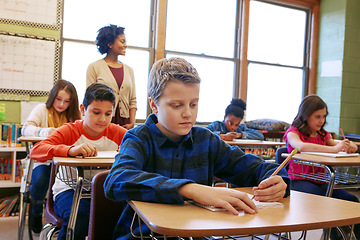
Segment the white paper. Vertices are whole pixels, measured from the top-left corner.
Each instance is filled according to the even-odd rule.
[[[348,153],[344,152],[334,153],[315,152],[300,152],[304,154],[309,154],[323,156],[340,158],[345,157],[354,157],[359,156],[359,153]]]

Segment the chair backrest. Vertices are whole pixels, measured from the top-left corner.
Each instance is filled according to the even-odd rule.
[[[281,156],[281,154],[286,153],[288,153],[287,147],[281,147],[277,149],[275,155],[275,159],[276,163],[281,164],[286,158]],[[288,165],[286,165],[286,169],[288,170]]]
[[[63,220],[57,215],[56,214],[54,210],[54,205],[53,198],[52,187],[55,181],[56,176],[57,172],[57,166],[53,163],[52,162],[51,166],[50,183],[49,181],[48,195],[45,209],[45,213],[44,213],[46,221],[53,224],[60,228],[61,228],[62,224],[63,224]]]
[[[115,202],[110,200],[105,197],[103,185],[106,178],[110,170],[106,170],[95,175],[92,180],[91,191],[90,215],[88,236],[88,240],[107,239],[112,239],[114,228],[118,221],[123,209],[125,202]]]

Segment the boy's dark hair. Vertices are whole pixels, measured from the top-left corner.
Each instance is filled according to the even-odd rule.
[[[46,108],[49,109],[53,106],[54,101],[57,96],[58,92],[61,90],[65,90],[70,96],[70,102],[69,107],[65,110],[68,121],[73,122],[73,121],[81,119],[81,114],[79,110],[79,104],[78,97],[76,89],[72,83],[68,81],[64,80],[61,79],[56,82],[53,87],[50,91],[48,98],[45,104],[46,104]]]
[[[148,96],[153,98],[155,103],[157,103],[159,98],[160,98],[167,83],[171,81],[180,81],[186,84],[200,84],[201,81],[197,71],[189,62],[182,58],[173,57],[168,59],[165,58],[161,59],[154,63],[148,77]]]
[[[225,111],[225,116],[232,115],[233,115],[236,117],[243,119],[244,115],[244,111],[246,110],[246,103],[241,99],[233,98],[231,102],[227,107]]]
[[[301,103],[297,114],[293,121],[292,126],[296,127],[302,135],[306,136],[306,138],[309,138],[311,134],[311,131],[308,126],[307,119],[316,111],[326,108],[326,116],[328,115],[328,111],[326,103],[318,96],[313,94],[314,95],[309,95],[304,98]],[[322,141],[326,135],[326,132],[323,127],[325,126],[326,122],[326,120],[318,132],[318,133],[321,137]]]
[[[97,101],[109,101],[115,105],[115,96],[113,90],[107,85],[100,83],[92,83],[86,90],[83,101],[83,106],[84,104],[85,110],[94,100]]]
[[[98,30],[98,35],[97,35],[95,43],[96,43],[98,51],[101,53],[99,54],[104,54],[108,52],[110,48],[109,45],[109,44],[113,44],[118,35],[123,35],[124,33],[125,28],[115,25],[110,24],[110,25],[103,27]]]

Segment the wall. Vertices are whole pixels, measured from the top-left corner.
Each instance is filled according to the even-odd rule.
[[[46,101],[47,97],[40,97],[25,95],[4,94],[0,94],[0,104],[5,104],[5,120],[0,122],[1,123],[14,123],[21,124],[21,105],[20,101]],[[60,35],[60,31],[54,30],[45,29],[33,27],[21,26],[17,25],[0,23],[0,31],[28,34],[35,35],[44,36],[54,38],[59,38]]]
[[[356,110],[360,108],[360,81],[357,81],[360,71],[360,50],[359,46],[360,40],[360,18],[358,14],[360,10],[360,1],[356,0],[322,0],[320,6],[320,24],[319,51],[318,60],[319,58],[316,92],[327,103],[329,111],[329,115],[327,119],[328,124],[326,130],[339,134],[339,127],[341,126],[345,133],[349,133],[360,134],[360,111]]]

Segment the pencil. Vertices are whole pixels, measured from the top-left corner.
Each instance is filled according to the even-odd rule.
[[[230,122],[227,122],[229,127],[230,131],[233,132],[233,130]]]
[[[271,176],[275,176],[288,162],[297,152],[298,150],[298,148],[297,148],[293,150],[290,154],[281,164],[272,174]]]
[[[278,166],[276,170],[271,174],[271,176],[275,176],[288,162],[296,153],[297,153],[298,149],[299,148],[294,149],[286,159],[282,162],[280,166]],[[255,195],[253,195],[252,200],[254,199]]]
[[[345,136],[343,130],[340,126],[340,130],[342,134],[344,140],[345,139],[347,138]]]

